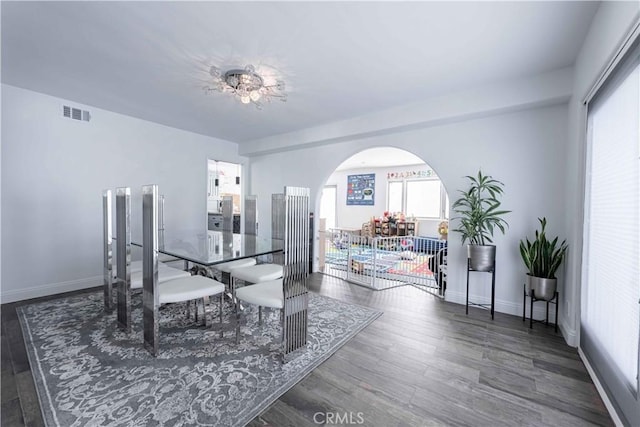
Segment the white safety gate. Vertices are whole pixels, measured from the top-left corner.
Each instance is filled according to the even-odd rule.
[[[446,253],[447,241],[431,238],[411,236],[369,237],[332,229],[325,232],[324,257],[321,263],[324,273],[339,277],[351,282],[377,290],[406,285],[415,285],[435,295],[442,297],[446,288]]]

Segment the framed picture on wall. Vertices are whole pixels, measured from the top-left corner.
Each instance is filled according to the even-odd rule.
[[[374,205],[375,197],[375,174],[359,174],[355,175],[347,175],[347,205]]]

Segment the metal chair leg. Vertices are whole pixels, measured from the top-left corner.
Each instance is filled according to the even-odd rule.
[[[261,327],[262,323],[262,311],[263,307],[261,306],[259,306],[258,309],[258,317],[259,321],[258,323]]]
[[[219,306],[219,323],[222,323],[223,321],[223,311],[224,297],[224,293],[223,291],[220,295]]]
[[[239,344],[240,326],[240,312],[239,305],[240,305],[238,301],[236,301],[234,305],[235,307],[235,311],[236,331],[236,344]]]
[[[232,274],[230,277],[230,285],[229,283],[231,298],[233,304],[237,304],[236,295],[235,296],[236,283],[236,279],[235,279]]]
[[[210,297],[206,296],[202,298],[203,306],[203,322],[205,327],[208,327],[209,325],[207,321],[207,306],[209,306],[209,298]]]

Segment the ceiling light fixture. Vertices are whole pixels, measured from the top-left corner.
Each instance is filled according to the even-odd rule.
[[[223,73],[219,68],[212,66],[209,73],[213,79],[212,84],[204,87],[207,93],[214,91],[225,93],[232,93],[244,104],[254,104],[258,109],[262,109],[263,101],[270,102],[274,99],[278,99],[285,103],[287,99],[287,95],[284,91],[286,86],[282,80],[276,80],[272,83],[268,83],[261,75],[257,73],[253,65],[248,65],[243,69],[232,69]]]

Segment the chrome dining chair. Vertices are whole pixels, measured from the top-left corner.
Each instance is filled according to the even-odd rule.
[[[241,281],[245,283],[244,287],[255,286],[258,284],[265,282],[270,282],[283,277],[283,266],[281,265],[269,263],[265,263],[244,267],[232,268],[230,272],[231,278],[230,285],[233,302],[236,304],[236,310],[239,310],[237,299],[238,281]],[[259,318],[261,323],[262,315],[262,306],[259,307]]]
[[[281,264],[259,264],[255,266],[232,270],[232,280],[243,280],[256,283],[235,289],[236,305],[236,342],[239,342],[241,327],[241,302],[280,310],[280,322],[282,329],[282,362],[288,361],[307,345],[308,303],[309,299],[307,281],[309,262],[309,188],[285,187],[285,194],[273,194],[272,199],[272,238],[282,240],[284,251],[275,258],[283,260]],[[260,310],[258,323],[262,323]],[[280,276],[273,278],[271,274]]]
[[[154,284],[155,295],[157,295],[157,303],[153,305],[158,308],[161,304],[183,302],[187,302],[187,314],[190,318],[190,300],[202,300],[204,308],[204,322],[207,323],[208,297],[224,293],[224,285],[214,280],[205,278],[201,276],[192,276],[190,272],[168,266],[158,261],[158,238],[157,219],[153,222],[154,234],[151,245],[154,250],[155,256],[150,270],[145,271],[149,251],[146,239],[143,243],[143,260],[131,262],[130,200],[131,194],[129,187],[116,188],[116,224],[117,266],[113,271],[109,270],[109,274],[116,273],[117,293],[117,316],[118,326],[128,332],[131,332],[131,290],[136,289],[143,289],[143,306],[148,304],[144,301],[145,277],[149,276],[148,271],[152,272],[150,277]],[[105,221],[110,218],[106,211],[110,207],[110,203],[105,203]],[[157,215],[157,205],[153,212]],[[196,303],[196,322],[198,308]],[[107,190],[105,198],[109,195]]]
[[[147,185],[142,187],[143,198],[143,269],[142,273],[144,346],[156,357],[159,350],[159,308],[161,304],[203,300],[204,310],[204,322],[207,326],[207,305],[211,296],[220,295],[220,321],[222,321],[223,307],[224,284],[214,279],[199,275],[176,278],[159,284],[158,245],[158,231],[156,226],[158,221],[158,185]]]
[[[107,190],[103,192],[103,219],[104,223],[105,271],[104,290],[105,304],[105,310],[109,312],[113,310],[113,304],[112,287],[114,282],[117,283],[118,277],[118,267],[113,265],[112,254],[112,229],[111,206],[111,190]],[[128,267],[125,260],[122,277],[129,277],[129,290],[142,289],[142,276],[143,260],[130,261]],[[158,269],[158,282],[162,283],[169,280],[191,276],[190,272],[171,267],[161,262]],[[130,254],[131,248],[130,242],[124,241],[124,252]],[[124,206],[124,215],[129,216],[131,211]],[[122,226],[129,227],[129,222],[121,219]],[[123,188],[121,197],[126,197],[126,192]],[[130,236],[130,232],[125,230],[124,236]]]
[[[229,288],[229,292],[233,293],[232,292],[231,285],[231,271],[235,269],[240,268],[248,267],[256,265],[256,260],[253,258],[246,258],[230,261],[213,266],[212,268],[220,274],[220,281],[226,284]]]

